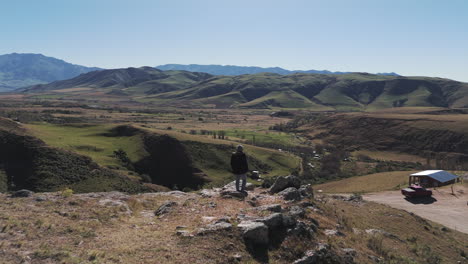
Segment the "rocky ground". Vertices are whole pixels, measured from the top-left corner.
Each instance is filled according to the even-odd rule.
[[[314,196],[310,186],[302,186],[296,177],[280,177],[269,190],[248,185],[248,194],[236,192],[232,183],[223,188],[207,189],[194,193],[186,193],[178,191],[132,195],[117,192],[76,194],[67,191],[56,193],[33,193],[26,191],[9,194],[0,194],[0,263],[262,263],[458,263],[466,263],[467,235],[443,227],[406,212],[369,202],[364,202],[358,195],[349,198],[338,196]]]

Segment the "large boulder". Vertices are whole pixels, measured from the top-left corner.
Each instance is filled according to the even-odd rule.
[[[274,194],[282,191],[286,189],[286,188],[293,187],[297,189],[300,188],[301,182],[299,178],[291,175],[292,176],[285,176],[287,177],[282,176],[278,177],[275,182],[272,186],[269,191],[272,194]]]
[[[255,222],[261,222],[265,224],[270,230],[275,230],[275,229],[283,226],[283,215],[280,213],[275,213],[260,219],[255,220],[257,221]]]
[[[238,228],[240,228],[242,232],[244,240],[247,242],[259,245],[267,245],[269,241],[269,237],[268,226],[261,222],[248,221],[244,221],[238,224]]]
[[[300,192],[294,187],[290,187],[285,189],[279,193],[283,198],[285,200],[293,200],[297,201],[302,199]]]

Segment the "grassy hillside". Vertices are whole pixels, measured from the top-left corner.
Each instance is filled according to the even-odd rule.
[[[147,67],[98,71],[85,74],[69,80],[56,82],[46,85],[39,85],[26,90],[29,97],[42,96],[52,96],[60,94],[59,98],[75,100],[79,99],[94,100],[97,96],[104,100],[143,102],[165,107],[204,108],[264,108],[309,109],[317,111],[372,111],[380,109],[400,107],[468,107],[468,84],[440,78],[391,76],[360,73],[352,73],[339,75],[298,73],[289,75],[282,75],[271,73],[259,73],[250,75],[228,76],[213,76],[208,74],[180,71],[162,71]],[[86,88],[86,90],[76,90],[76,88]]]
[[[128,136],[120,135],[109,136],[109,132],[116,126],[104,125],[54,125],[46,123],[28,124],[27,128],[36,136],[52,146],[76,152],[90,157],[96,162],[102,166],[118,167],[120,172],[132,174],[124,168],[121,161],[112,153],[120,148],[127,153],[131,162],[135,163],[148,156],[148,152],[144,145],[142,132]],[[139,131],[159,135],[167,134],[181,142],[185,147],[194,163],[195,167],[203,171],[208,177],[213,185],[220,185],[233,179],[230,170],[230,155],[234,150],[237,143],[232,141],[214,139],[207,137],[165,130],[143,128]],[[264,177],[287,175],[294,171],[300,171],[300,158],[290,154],[264,148],[246,145],[246,152],[249,157],[250,170],[260,170]]]
[[[4,119],[0,119],[0,187],[3,191],[20,189],[24,188],[36,191],[55,191],[63,189],[67,187],[79,192],[104,191],[109,191],[116,190],[128,192],[139,192],[149,190],[140,184],[112,171],[99,166],[88,157],[61,149],[52,147],[37,138],[30,135],[20,126],[14,122]],[[16,126],[18,127],[14,130],[9,129]]]

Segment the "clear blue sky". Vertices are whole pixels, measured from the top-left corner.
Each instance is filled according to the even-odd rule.
[[[468,1],[464,0],[340,0],[191,0],[24,0],[2,0],[0,7],[0,54],[13,53],[40,53],[77,64],[110,68],[147,65],[152,66],[169,63],[191,64],[221,64],[270,67],[277,66],[289,69],[326,69],[334,71],[396,72],[405,75],[436,76],[468,81]]]

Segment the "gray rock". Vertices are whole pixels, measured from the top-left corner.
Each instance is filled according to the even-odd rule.
[[[220,222],[218,223],[210,224],[206,226],[203,228],[197,229],[199,230],[195,233],[198,235],[203,235],[211,232],[222,231],[228,231],[232,229],[232,224],[224,222]]]
[[[31,197],[34,193],[33,191],[27,190],[26,189],[22,189],[22,190],[15,191],[11,196],[12,197],[16,197],[14,198],[21,197]]]
[[[238,261],[238,262],[242,260],[242,255],[238,253],[233,255],[230,257],[231,262],[232,261]]]
[[[324,231],[325,235],[330,236],[345,236],[345,234],[338,230],[331,229],[327,229]]]
[[[283,196],[283,199],[288,200],[294,200],[296,201],[301,200],[301,196],[298,190],[294,187],[290,187],[285,189],[282,191],[278,193],[282,196]]]
[[[297,222],[297,221],[293,216],[289,215],[283,215],[283,226],[286,227],[292,227],[296,226]]]
[[[116,200],[108,198],[104,199],[102,199],[98,201],[98,204],[109,207],[119,207],[121,212],[125,214],[130,215],[132,214],[132,211],[128,205],[125,201]]]
[[[222,186],[222,190],[231,190],[235,191],[236,189],[236,183],[237,182],[233,181],[227,184],[223,187]],[[251,183],[247,183],[246,186],[246,190],[251,191],[255,189],[255,185]]]
[[[315,251],[311,250],[305,253],[304,257],[293,262],[293,264],[312,264],[317,263],[318,259],[318,257]]]
[[[47,201],[47,197],[43,196],[37,196],[35,199],[35,201],[39,202],[46,201]]]
[[[368,258],[375,263],[380,263],[381,261],[381,259],[379,257],[371,255],[369,255]]]
[[[218,219],[214,222],[217,223],[224,223],[222,222],[226,223],[230,223],[230,218],[228,217],[223,217]]]
[[[244,240],[251,242],[255,244],[267,245],[269,241],[268,230],[268,228],[264,223],[260,222],[246,221],[242,221],[237,227],[241,229],[243,236]]]
[[[282,209],[280,204],[269,204],[271,205],[266,205],[260,206],[256,208],[255,209],[259,211],[266,211],[277,212],[281,212]]]
[[[283,215],[280,213],[275,213],[268,216],[264,218],[258,219],[257,218],[256,222],[261,222],[265,224],[271,230],[273,230],[279,227],[283,226]]]
[[[310,227],[310,228],[313,232],[317,232],[318,230],[318,225],[316,225],[313,223],[311,223],[309,227]]]
[[[285,176],[281,176],[277,178],[275,182],[272,186],[269,191],[272,194],[277,193],[284,190],[289,187],[300,188],[300,183],[301,185],[300,179],[295,176],[289,176],[283,177]]]
[[[219,195],[219,191],[218,191],[214,189],[205,189],[201,190],[199,194],[203,197],[206,198],[211,198]]]
[[[177,230],[176,233],[176,235],[180,236],[184,236],[185,237],[190,236],[190,232],[186,230]]]
[[[383,230],[379,229],[367,229],[364,231],[368,234],[373,235],[380,234],[384,236],[389,238],[394,239],[401,241],[402,241],[399,237],[393,234]]]
[[[330,248],[330,245],[325,243],[318,243],[317,248],[316,246],[317,250],[317,251],[324,252],[328,252]]]
[[[229,190],[223,190],[225,191],[221,191],[221,193],[220,193],[223,198],[236,198],[243,199],[249,195],[245,192],[240,192]]]
[[[158,216],[163,215],[169,213],[172,209],[174,207],[178,204],[177,203],[173,201],[169,201],[167,202],[166,202],[162,205],[155,211],[155,215]]]
[[[288,234],[294,236],[309,238],[311,238],[313,235],[313,231],[303,222],[298,222],[295,227],[295,228],[288,231]]]
[[[299,218],[300,218],[304,217],[306,212],[305,211],[304,209],[298,206],[292,206],[289,211],[289,214],[294,217]]]
[[[342,251],[347,255],[354,256],[352,257],[356,256],[357,253],[355,249],[351,248],[343,248]]]
[[[304,208],[314,208],[315,206],[315,204],[309,201],[304,201],[299,204],[299,205]]]
[[[299,193],[300,191],[301,196],[306,197],[314,197],[312,186],[309,184],[305,185],[304,185],[299,188]]]

